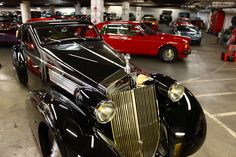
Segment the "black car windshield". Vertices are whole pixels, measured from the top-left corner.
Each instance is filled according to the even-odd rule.
[[[65,24],[53,24],[51,25],[36,27],[34,29],[36,32],[42,44],[61,43],[59,42],[70,41],[75,41],[79,40],[83,41],[92,40],[101,40],[101,38],[100,36],[93,25],[87,24],[69,24],[71,25]]]
[[[183,32],[196,32],[199,30],[197,28],[188,26],[177,26],[177,30]]]

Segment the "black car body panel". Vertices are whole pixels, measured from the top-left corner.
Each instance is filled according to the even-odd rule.
[[[63,24],[62,33],[66,32],[64,26],[87,26],[96,30],[92,23],[80,21],[50,21],[48,22],[30,23],[24,24],[21,28],[21,44],[14,46],[12,54],[13,58],[13,64],[17,72],[20,82],[27,86],[31,91],[26,101],[28,114],[29,114],[30,125],[44,156],[49,156],[55,148],[54,143],[57,143],[60,152],[63,157],[93,157],[97,156],[110,157],[128,157],[138,153],[138,156],[157,156],[162,155],[167,157],[188,156],[198,150],[204,142],[206,134],[206,121],[202,108],[192,93],[185,88],[184,95],[176,102],[170,99],[169,95],[171,87],[178,84],[175,80],[165,75],[159,74],[148,74],[143,72],[136,67],[129,64],[129,59],[115,52],[106,44],[101,40],[99,33],[94,40],[91,37],[74,39],[67,38],[63,39],[50,39],[50,43],[44,43],[41,36],[39,37],[36,28],[41,27],[45,28],[53,26],[59,27]],[[98,114],[101,114],[106,105],[103,104],[109,103],[108,108],[111,102],[114,102],[116,114],[103,124],[99,119]],[[165,149],[164,154],[161,150]]]

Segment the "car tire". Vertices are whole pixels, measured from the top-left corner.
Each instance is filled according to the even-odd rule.
[[[161,122],[160,129],[161,130],[160,135],[160,143],[158,147],[158,157],[168,157],[169,155],[169,146],[168,137],[168,133],[166,127],[163,122]]]
[[[201,41],[200,39],[197,43],[197,45],[201,45]]]
[[[227,57],[227,61],[233,62],[235,59],[234,55],[230,55]]]
[[[25,87],[27,85],[28,79],[27,71],[25,66],[21,66],[23,67],[15,67],[17,75],[17,77],[20,83],[24,85]]]
[[[41,150],[42,148],[43,157],[62,157],[62,154],[60,150],[59,146],[55,137],[50,129],[47,129],[47,133],[46,136],[42,136],[40,140]]]
[[[177,59],[178,55],[176,48],[172,46],[166,46],[162,47],[159,53],[159,57],[162,61],[167,63],[171,63],[175,61]]]

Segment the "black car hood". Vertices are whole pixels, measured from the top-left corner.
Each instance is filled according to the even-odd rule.
[[[120,70],[124,68],[125,64],[125,62],[121,59],[117,53],[113,51],[110,47],[103,42],[101,41],[86,41],[82,42],[77,42],[63,43],[52,45],[46,45],[45,48],[47,49],[57,57],[61,60],[64,65],[68,66],[68,68],[62,68],[65,69],[70,69],[69,73],[78,78],[78,77],[83,80],[87,79],[93,82],[99,83],[110,76],[111,75]]]

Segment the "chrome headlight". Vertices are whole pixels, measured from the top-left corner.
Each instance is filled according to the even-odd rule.
[[[178,83],[174,83],[176,84],[171,85],[168,91],[168,97],[174,102],[179,101],[183,96],[185,91],[185,87],[182,85]]]
[[[95,113],[96,119],[99,123],[104,124],[112,120],[116,112],[116,108],[113,102],[111,101],[101,101],[95,109]]]

